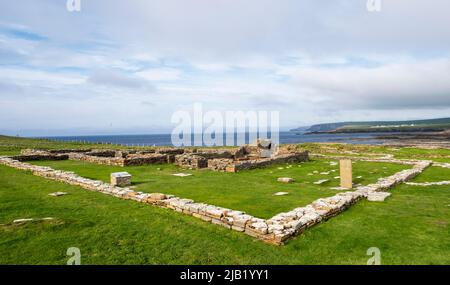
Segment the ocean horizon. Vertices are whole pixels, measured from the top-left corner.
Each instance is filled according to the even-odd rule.
[[[173,146],[171,139],[171,134],[135,134],[131,135],[96,135],[74,136],[45,136],[33,137],[35,138],[46,139],[55,141],[74,142],[96,143],[101,144],[113,144],[127,146]],[[382,133],[353,133],[331,134],[307,134],[300,132],[279,132],[279,142],[282,144],[307,143],[320,142],[330,142],[358,144],[372,144],[374,145],[383,143],[387,140],[376,138],[379,136],[384,134]],[[246,143],[251,143],[248,138],[249,134],[246,133]]]

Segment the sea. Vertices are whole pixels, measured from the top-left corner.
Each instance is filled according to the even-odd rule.
[[[142,134],[140,135],[100,135],[78,136],[64,136],[38,137],[55,141],[91,143],[106,144],[113,144],[127,146],[173,146],[171,138],[171,134]],[[289,144],[315,142],[331,142],[357,144],[366,144],[375,145],[384,143],[386,140],[377,138],[378,136],[388,134],[392,135],[394,133],[357,133],[335,134],[307,134],[300,132],[279,132],[279,142],[282,144]],[[246,143],[249,143],[248,138],[248,134],[246,134],[247,139]]]

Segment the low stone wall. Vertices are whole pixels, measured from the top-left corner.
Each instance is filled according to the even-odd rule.
[[[331,197],[325,198],[321,198],[304,207],[297,208],[289,212],[278,214],[265,222],[267,226],[261,225],[261,229],[266,228],[268,233],[273,232],[272,242],[276,244],[280,244],[293,237],[303,232],[305,229],[330,218],[342,212],[362,198],[367,198],[371,193],[375,192],[388,190],[398,184],[409,180],[416,176],[432,164],[429,160],[416,163],[412,169],[403,170],[391,176],[385,178],[381,178],[378,182],[370,185],[357,187],[355,191],[341,192]]]
[[[182,167],[192,169],[206,168],[216,171],[221,171],[234,172],[251,169],[265,167],[269,165],[280,163],[293,163],[307,161],[308,159],[308,152],[291,153],[269,158],[252,159],[242,160],[235,160],[230,152],[226,152],[217,153],[205,156],[204,153],[183,154],[175,156],[175,164]],[[217,158],[218,154],[223,157]]]
[[[410,180],[431,165],[431,161],[421,161],[414,164],[413,168],[401,171],[391,176],[381,179],[376,183],[365,186],[357,187],[355,191],[341,192],[331,197],[318,199],[306,206],[297,208],[289,212],[278,214],[267,220],[254,217],[243,212],[201,203],[196,203],[192,200],[159,193],[148,193],[136,192],[128,188],[115,187],[101,181],[93,180],[81,177],[72,172],[55,170],[49,167],[33,165],[15,160],[9,157],[0,157],[0,163],[18,169],[29,170],[35,175],[74,185],[80,186],[85,189],[99,192],[124,199],[129,199],[170,209],[199,218],[205,221],[220,225],[230,229],[242,232],[271,244],[280,245],[307,229],[340,213],[361,199],[366,198],[373,193],[390,189],[400,183]]]
[[[413,186],[421,186],[426,187],[431,186],[435,186],[450,185],[450,181],[438,181],[436,182],[421,182],[423,183],[417,182],[406,182],[405,184]]]
[[[91,163],[106,165],[117,166],[124,166],[124,161],[125,159],[121,157],[104,157],[94,156],[78,153],[70,153],[69,156],[69,160],[85,161]]]
[[[158,149],[142,150],[143,151],[131,150],[94,149],[84,150],[43,150],[25,149],[21,151],[21,155],[14,158],[21,161],[30,160],[58,160],[65,159],[85,161],[92,163],[107,165],[120,166],[142,165],[149,164],[154,164],[173,163],[175,159],[175,154],[184,152],[184,149],[168,148],[156,148]]]
[[[211,159],[207,161],[207,165],[208,169],[216,171],[225,171],[227,167],[232,166],[234,162],[234,160],[225,158],[223,159],[218,158],[216,159]]]
[[[353,161],[379,162],[388,163],[392,163],[408,165],[414,165],[421,162],[425,162],[432,163],[432,161],[424,160],[411,160],[395,159],[392,155],[388,155],[384,157],[375,158],[375,157],[371,158],[363,157],[351,156],[329,155],[325,155],[313,153],[314,154],[310,154],[311,157],[316,157],[330,159],[334,159],[338,160],[345,159],[350,159]],[[435,164],[434,162],[433,165]]]
[[[173,155],[183,154],[184,153],[184,149],[180,148],[164,147],[160,147],[155,149],[155,152],[160,154]]]
[[[64,154],[52,154],[48,153],[46,154],[33,154],[23,155],[13,156],[12,158],[19,161],[29,161],[48,160],[65,160],[69,159],[69,156]]]
[[[208,168],[212,170],[219,171],[235,172],[257,168],[266,167],[273,164],[282,163],[296,163],[306,161],[309,159],[308,152],[307,151],[299,153],[294,153],[279,155],[275,157],[269,158],[242,160],[235,161],[231,159],[216,159],[208,160]]]
[[[93,150],[89,152],[86,152],[85,154],[90,156],[105,157],[115,157],[116,155],[116,150],[105,150],[99,149],[101,150]]]
[[[208,159],[202,156],[201,156],[194,154],[182,154],[180,155],[176,155],[175,158],[175,164],[181,167],[191,169],[195,169],[206,168],[208,165]]]
[[[450,163],[446,163],[434,162],[433,165],[434,166],[445,168],[450,168]]]
[[[170,155],[155,153],[153,154],[144,154],[146,155],[138,154],[131,154],[126,157],[123,162],[123,166],[143,165],[150,164],[159,164],[170,163]]]
[[[90,149],[58,149],[48,150],[30,149],[22,149],[20,153],[23,155],[27,155],[44,154],[59,154],[76,153],[74,152],[83,153],[89,152],[92,150]]]

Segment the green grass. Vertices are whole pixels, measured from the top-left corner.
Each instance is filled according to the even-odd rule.
[[[450,179],[450,169],[446,168],[432,166],[427,169],[427,171],[418,176],[411,181],[414,182],[432,182],[445,181],[449,181]]]
[[[394,189],[392,196],[382,203],[362,201],[338,216],[311,229],[282,247],[267,245],[244,234],[236,232],[169,210],[124,200],[38,177],[26,172],[0,166],[0,223],[5,224],[0,226],[0,264],[65,264],[68,258],[66,251],[68,247],[80,247],[82,264],[366,264],[368,257],[366,253],[367,249],[374,246],[381,249],[381,264],[450,264],[449,221],[450,217],[449,198],[450,187],[414,187],[403,185]],[[40,218],[49,216],[57,219],[52,222],[34,222],[22,225],[10,225],[11,220],[22,218]],[[51,197],[46,194],[56,191],[66,191],[69,195],[58,197]]]
[[[381,146],[346,144],[316,143],[307,143],[303,144],[299,144],[297,147],[308,150],[313,153],[320,153],[326,155],[353,156],[364,156],[364,154],[378,154],[381,156],[384,154],[390,154],[394,155],[394,158],[401,159],[413,159],[430,160],[440,162],[450,162],[450,149],[446,148],[429,149],[425,149],[409,147],[403,147],[399,148],[387,146]],[[342,153],[345,151],[351,151],[357,154],[350,154]]]
[[[48,161],[30,162],[39,165],[43,165],[58,169],[72,171],[84,177],[109,182],[111,172],[126,171],[132,174],[133,188],[139,191],[150,193],[159,192],[176,195],[183,198],[189,198],[197,201],[242,211],[261,218],[269,218],[280,212],[289,211],[297,207],[304,206],[319,198],[333,196],[338,192],[329,188],[339,186],[339,179],[335,179],[339,174],[338,166],[330,166],[329,160],[317,160],[293,165],[288,169],[289,164],[276,165],[266,168],[234,173],[225,173],[206,170],[189,171],[181,169],[173,165],[155,165],[128,167],[118,167],[101,165],[78,161]],[[367,184],[375,182],[379,178],[391,175],[410,166],[396,164],[367,162],[355,162],[353,166],[355,183]],[[288,184],[277,182],[278,177],[289,177],[294,178],[296,182]],[[187,177],[178,177],[171,175],[178,172],[190,173],[194,175]],[[331,180],[321,185],[312,183],[322,179]],[[289,192],[287,196],[273,196],[277,192]],[[319,174],[321,172],[329,172],[329,174]],[[311,175],[315,170],[319,173]],[[330,172],[333,168],[336,172]]]
[[[98,149],[125,149],[123,148],[132,149],[148,149],[153,147],[126,147],[118,145],[104,144],[91,143],[77,142],[68,142],[58,141],[46,139],[41,139],[27,138],[6,136],[0,135],[0,155],[15,155],[20,154],[20,150],[25,148],[38,149],[89,149],[93,148]]]
[[[69,247],[80,247],[82,264],[366,264],[368,257],[365,253],[369,247],[378,247],[381,251],[381,264],[450,264],[450,240],[449,230],[450,212],[450,186],[428,187],[401,185],[392,190],[393,194],[383,203],[361,201],[340,215],[311,229],[280,247],[269,245],[245,235],[166,209],[117,198],[35,176],[28,172],[0,166],[0,264],[65,264],[68,259],[66,252]],[[169,175],[176,172],[190,172],[168,165],[118,168],[71,161],[39,162],[60,169],[74,170],[82,176],[108,181],[110,172],[125,170],[132,173],[137,191],[169,193],[247,212],[264,217],[305,204],[318,197],[336,193],[328,188],[337,185],[337,180],[318,187],[310,182],[336,174],[307,176],[312,170],[327,171],[332,168],[321,159],[278,171],[278,166],[234,174],[192,170],[193,176],[182,178]],[[405,147],[398,150],[384,146],[332,145],[339,150],[374,153],[392,153],[399,158],[415,158],[448,161],[450,150],[426,150]],[[99,148],[103,146],[71,143],[58,143],[42,140],[0,137],[0,154],[16,154],[23,148]],[[355,176],[364,176],[358,183],[367,184],[398,170],[399,166],[358,163],[354,165]],[[419,182],[449,180],[449,169],[430,167],[413,181]],[[12,223],[13,219],[55,217],[53,221],[38,221],[20,225]],[[297,178],[295,184],[282,184],[274,181],[281,176]],[[302,144],[301,148],[310,148],[319,153],[324,144]],[[52,197],[47,194],[58,191],[69,192],[66,196]],[[270,194],[280,191],[290,192],[288,196],[275,197]]]

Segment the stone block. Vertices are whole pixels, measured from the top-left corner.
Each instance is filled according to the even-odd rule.
[[[113,186],[117,186],[122,187],[131,185],[131,176],[129,173],[125,172],[117,172],[115,173],[111,173],[111,183],[109,183]]]

